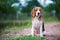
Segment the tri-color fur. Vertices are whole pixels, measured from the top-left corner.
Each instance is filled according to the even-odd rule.
[[[44,26],[43,17],[42,19],[43,14],[43,10],[39,7],[36,7],[32,9],[32,28],[31,32],[32,36],[39,36],[39,34],[42,38],[43,37],[45,29]]]

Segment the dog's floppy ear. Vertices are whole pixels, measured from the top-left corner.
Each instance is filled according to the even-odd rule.
[[[43,9],[41,7],[41,12],[43,15]]]
[[[41,7],[40,13],[41,11],[41,16],[43,16],[43,9]]]
[[[33,8],[31,13],[32,17],[35,17],[36,13],[35,15],[35,8]]]

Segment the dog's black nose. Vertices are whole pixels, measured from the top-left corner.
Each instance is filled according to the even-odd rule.
[[[39,12],[38,15],[40,14]]]

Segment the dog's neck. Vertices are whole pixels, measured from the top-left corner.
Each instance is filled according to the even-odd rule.
[[[42,19],[42,17],[36,17],[38,16],[32,18],[34,19],[38,19],[40,22]]]

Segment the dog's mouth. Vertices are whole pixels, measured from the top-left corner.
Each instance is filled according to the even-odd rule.
[[[36,17],[42,17],[42,14],[41,13],[37,13]]]

